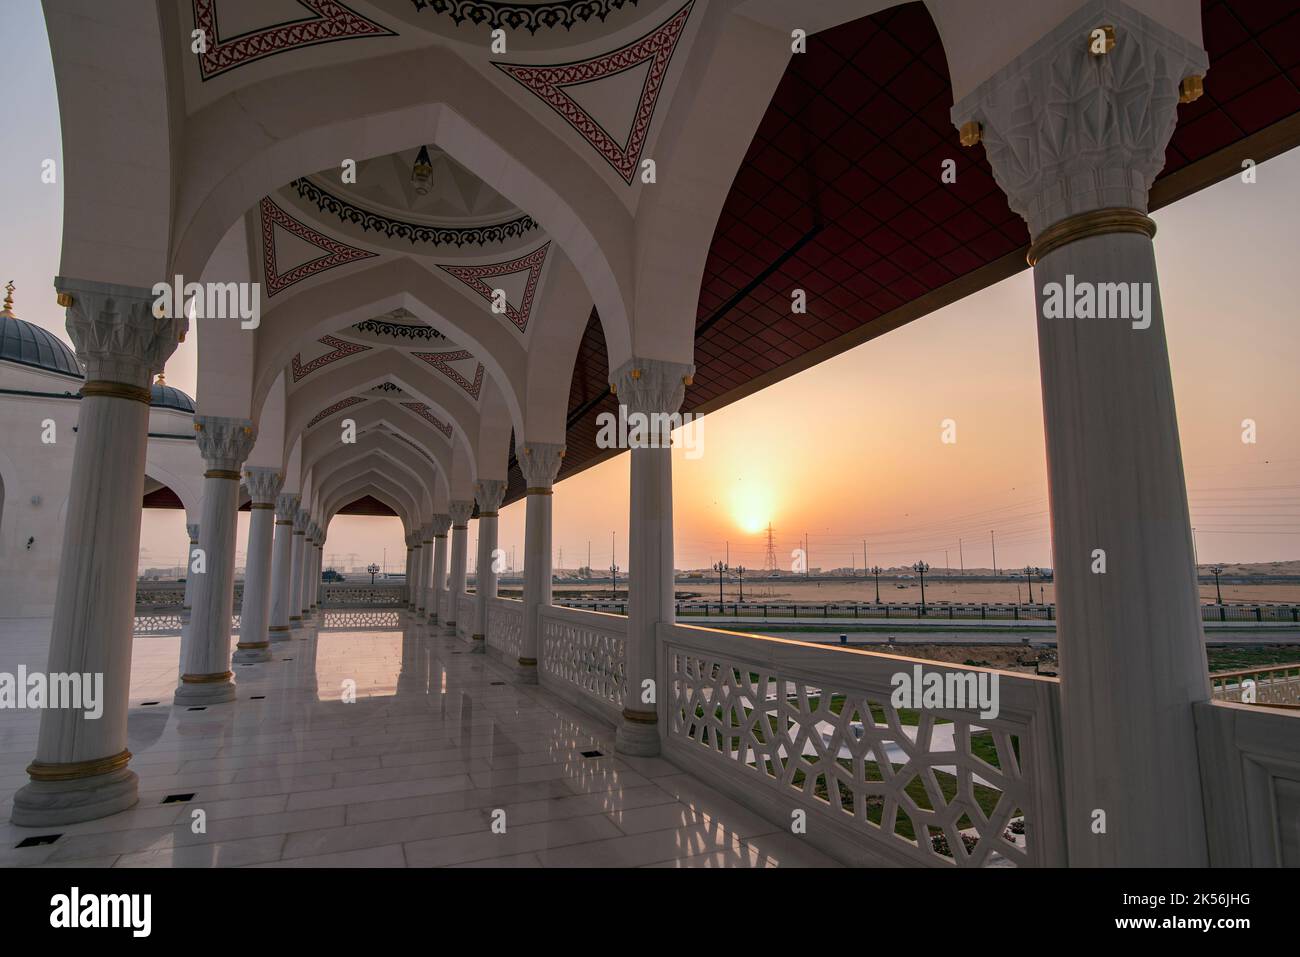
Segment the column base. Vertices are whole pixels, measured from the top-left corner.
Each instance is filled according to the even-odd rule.
[[[174,696],[174,705],[184,707],[203,706],[231,701],[236,698],[236,688],[231,671],[215,675],[183,676]]]
[[[523,684],[539,684],[539,676],[537,662],[533,659],[519,658],[516,663],[514,672],[517,682]]]
[[[268,630],[268,638],[271,643],[291,641],[291,635],[289,626],[271,626]]]
[[[616,732],[616,751],[630,755],[647,757],[660,755],[660,740],[656,716],[643,712],[630,712],[625,709]],[[630,714],[651,719],[647,721],[628,718]]]
[[[251,664],[267,662],[271,660],[271,653],[268,642],[246,644],[238,642],[235,652],[232,657],[232,662],[239,664]]]
[[[71,824],[105,817],[133,807],[139,802],[137,775],[128,768],[122,767],[110,773],[55,781],[31,781],[14,794],[11,823],[23,827],[47,827]]]
[[[486,654],[487,647],[484,634],[473,634],[471,637],[472,646],[471,651],[472,654]]]
[[[444,628],[443,635],[455,637],[456,633],[456,621],[449,621],[444,623],[443,628]]]
[[[300,630],[303,626],[301,616],[291,616],[289,622],[289,626],[291,630]]]

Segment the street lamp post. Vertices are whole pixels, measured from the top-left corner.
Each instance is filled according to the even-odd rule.
[[[723,574],[729,570],[726,563],[719,561],[712,566],[714,571],[718,572],[719,580],[719,598],[720,606],[723,601]]]
[[[1221,593],[1220,580],[1220,576],[1224,570],[1222,566],[1216,564],[1209,569],[1214,576],[1216,587],[1217,604],[1222,605],[1223,601]]]
[[[617,577],[618,567],[616,563],[612,563],[610,568],[612,581],[612,596],[615,600],[617,597]]]
[[[918,561],[911,568],[918,573],[920,577],[921,597],[921,607],[920,611],[922,616],[926,614],[925,587],[924,574],[930,570],[930,565],[923,561]]]
[[[879,576],[882,570],[880,566],[872,566],[870,571],[874,577],[875,583],[875,603],[880,605]]]
[[[746,570],[744,566],[741,565],[736,568],[739,578],[739,600],[742,604],[744,602],[743,591],[743,576]]]
[[[1030,605],[1034,604],[1032,596],[1032,575],[1035,573],[1040,573],[1040,569],[1027,565],[1024,570],[1026,575],[1027,582],[1028,602]]]
[[[367,568],[367,570],[371,576],[371,583],[374,584],[376,575],[380,570],[380,566],[372,562]]]

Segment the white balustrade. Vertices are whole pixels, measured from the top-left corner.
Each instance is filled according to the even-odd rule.
[[[321,607],[332,608],[367,607],[400,607],[407,603],[407,591],[405,582],[377,582],[373,584],[366,582],[336,582],[323,584],[319,600]]]
[[[540,608],[540,643],[539,682],[567,700],[612,722],[620,721],[626,689],[625,669],[627,618],[616,615],[547,605]]]
[[[827,853],[851,864],[958,866],[1061,865],[1066,860],[1058,740],[1059,683],[1053,679],[675,624],[659,627],[661,694],[660,722],[664,756],[787,829],[803,814],[807,839]],[[915,678],[915,668],[943,676],[944,686],[981,682],[996,690],[997,716],[980,717],[980,709],[912,708],[892,703],[897,674]]]
[[[488,624],[486,639],[489,649],[499,653],[504,660],[512,665],[516,663],[520,653],[523,623],[523,603],[519,600],[496,597],[489,602],[488,611]]]
[[[476,600],[475,596],[463,592],[457,596],[456,631],[457,636],[464,640],[472,640]]]

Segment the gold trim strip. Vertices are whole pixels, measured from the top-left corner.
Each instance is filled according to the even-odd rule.
[[[477,641],[484,640],[484,635],[480,634],[473,634],[470,639]]]
[[[453,530],[463,530],[461,531],[467,530],[467,524],[462,525],[452,525]]]
[[[215,478],[239,481],[242,477],[238,471],[218,469],[211,469],[204,472],[204,478]]]
[[[291,615],[289,621],[301,621],[301,615]]]
[[[526,658],[520,657],[518,660],[518,664],[522,666],[537,666],[537,660],[532,658]]]
[[[636,712],[624,709],[622,713],[623,718],[631,722],[647,724],[657,724],[657,713]]]
[[[300,536],[305,535],[305,531],[295,530],[292,534]]]
[[[277,519],[275,523],[276,526],[286,525],[290,526],[293,524],[292,520],[279,520]]]
[[[107,380],[91,380],[84,383],[80,390],[82,397],[101,397],[116,398],[140,402],[149,405],[151,401],[151,390],[147,387],[143,387]]]
[[[268,632],[286,632],[290,630],[287,625],[273,625],[268,628]]]
[[[269,647],[269,643],[265,641],[261,642],[248,643],[240,642],[236,642],[236,649],[259,649]]]
[[[487,517],[498,517],[498,511],[488,511],[486,512],[479,512],[479,518],[481,519]]]
[[[433,544],[432,540],[423,540],[422,544]]]
[[[229,671],[218,673],[193,675],[187,674],[182,675],[182,681],[185,683],[202,684],[209,683],[219,683],[227,680],[233,677],[233,672]]]
[[[526,490],[526,495],[553,495],[553,489],[542,487],[528,487]]]
[[[1133,208],[1112,207],[1092,211],[1069,217],[1044,230],[1031,244],[1026,257],[1029,264],[1033,266],[1058,248],[1085,238],[1116,233],[1138,233],[1152,239],[1156,232],[1156,224],[1149,216]]]
[[[250,509],[257,510],[273,510],[275,506],[273,503],[250,503]]]
[[[132,756],[131,752],[125,749],[117,754],[107,757],[84,761],[64,763],[47,763],[32,761],[25,771],[33,781],[65,781],[107,774],[119,770],[127,765]]]

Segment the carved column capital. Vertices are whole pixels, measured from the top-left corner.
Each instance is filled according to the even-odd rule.
[[[281,493],[276,500],[276,512],[277,520],[287,522],[293,522],[297,513],[300,502],[300,496],[295,493]]]
[[[293,518],[295,533],[302,533],[305,537],[310,520],[309,514],[302,508],[298,506]]]
[[[504,498],[506,487],[506,482],[501,480],[485,480],[477,481],[475,488],[475,496],[481,516],[485,514],[495,515],[499,509]]]
[[[186,528],[191,544],[197,544],[199,539],[200,525],[196,523],[187,523]]]
[[[267,505],[272,505],[276,503],[276,499],[282,485],[283,478],[281,470],[277,468],[252,466],[244,469],[244,483],[248,490],[254,504]]]
[[[695,365],[652,359],[643,359],[634,357],[617,369],[611,376],[611,382],[619,401],[629,412],[649,415],[657,413],[672,414],[680,409],[688,382],[694,375]]]
[[[549,490],[553,485],[566,450],[564,444],[526,441],[520,450],[517,459],[528,489]]]
[[[1035,237],[1054,224],[1077,214],[1105,208],[1131,208],[1146,213],[1149,188],[1165,162],[1165,150],[1176,124],[1181,80],[1205,75],[1209,63],[1204,50],[1119,0],[1091,0],[952,107],[951,119],[958,128],[976,122],[996,181]],[[1099,56],[1089,49],[1090,32],[1103,26],[1114,26],[1114,45]]]
[[[199,451],[210,471],[234,472],[238,478],[238,471],[253,448],[257,432],[255,425],[248,419],[201,415],[195,415],[194,420]]]
[[[148,389],[152,375],[161,371],[188,328],[188,319],[183,316],[174,319],[156,317],[153,307],[156,298],[151,290],[133,286],[117,285],[59,276],[54,280],[60,303],[66,310],[66,327],[72,340],[78,360],[85,368],[88,381],[105,380]]]
[[[457,500],[459,501],[452,501],[449,505],[449,514],[453,527],[465,527],[473,513],[474,505],[473,501]]]
[[[451,525],[451,516],[448,514],[436,514],[432,516],[430,527],[435,537],[446,535]]]

